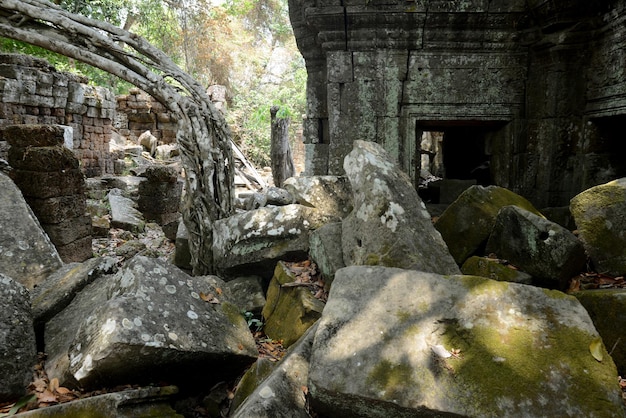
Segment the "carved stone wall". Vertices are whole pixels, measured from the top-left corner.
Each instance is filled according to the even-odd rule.
[[[416,182],[420,166],[420,140],[424,131],[443,132],[444,165],[457,178],[471,178],[474,167],[489,162],[491,182],[519,192],[541,207],[566,205],[570,198],[585,188],[626,174],[626,163],[617,158],[626,148],[619,139],[621,124],[626,118],[626,1],[591,2],[579,0],[480,0],[460,1],[438,0],[323,0],[290,0],[290,14],[298,45],[306,61],[308,73],[307,112],[304,135],[307,151],[306,174],[343,174],[343,159],[356,139],[380,142]]]
[[[0,54],[0,126],[19,124],[57,124],[73,127],[73,152],[81,162],[81,169],[86,176],[91,177],[113,172],[113,164],[108,147],[116,104],[114,96],[109,90],[98,87],[89,86],[85,78],[57,71],[45,61],[24,55]]]

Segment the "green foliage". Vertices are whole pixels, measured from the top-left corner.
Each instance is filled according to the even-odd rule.
[[[248,327],[254,332],[260,332],[262,329],[264,325],[263,321],[259,319],[255,318],[253,313],[248,311],[244,311],[242,314],[246,320]]]
[[[290,137],[294,138],[300,126],[301,116],[305,111],[306,72],[304,62],[296,46],[288,16],[287,0],[227,0],[220,5],[208,0],[61,0],[59,4],[66,10],[131,30],[162,50],[203,85],[221,84],[226,86],[229,95],[227,117],[236,141],[255,164],[262,166],[270,164],[270,107],[280,106],[279,117],[291,118]],[[131,85],[100,70],[46,50],[13,40],[0,38],[0,51],[27,54],[43,58],[59,70],[85,76],[94,85],[109,87],[117,94],[127,93]]]

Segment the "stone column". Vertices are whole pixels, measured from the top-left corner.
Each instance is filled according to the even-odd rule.
[[[161,225],[166,237],[172,240],[175,240],[180,217],[179,208],[181,200],[182,189],[183,182],[178,180],[178,173],[175,168],[170,166],[156,165],[151,165],[140,176],[147,179],[140,183],[138,189],[139,194],[138,205],[139,210],[143,215],[146,220],[153,221]]]
[[[9,144],[8,161],[13,168],[11,176],[30,206],[64,262],[81,262],[92,257],[91,219],[86,213],[86,198],[84,194],[84,178],[79,165],[79,161],[69,149],[64,146],[67,128],[60,125],[13,125],[5,127],[3,135]]]

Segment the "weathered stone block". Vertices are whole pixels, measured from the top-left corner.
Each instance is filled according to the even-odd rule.
[[[336,271],[346,266],[343,260],[342,245],[342,227],[341,223],[329,223],[311,232],[309,238],[309,253],[312,260],[314,260],[326,284],[326,288],[330,288]]]
[[[42,281],[50,274],[61,267],[62,263],[57,251],[41,228],[40,224],[18,189],[8,176],[0,172],[0,222],[0,271],[9,276],[14,280],[31,289]]]
[[[163,386],[159,387],[148,387],[137,389],[129,389],[117,392],[107,393],[35,410],[19,413],[26,418],[82,417],[105,418],[103,417],[132,418],[138,417],[183,418],[171,406],[179,389],[174,386]]]
[[[586,310],[573,296],[525,285],[495,281],[471,276],[444,276],[416,271],[376,267],[352,266],[338,271],[315,336],[310,360],[309,385],[313,408],[321,414],[367,416],[371,417],[436,415],[465,416],[523,416],[528,417],[561,416],[565,410],[571,416],[590,416],[615,417],[624,415],[621,393],[615,378],[617,372]],[[599,344],[602,361],[596,360],[589,351],[592,344]]]
[[[58,224],[65,220],[79,217],[85,214],[87,208],[85,196],[81,195],[74,195],[54,197],[43,199],[29,198],[28,203],[35,213],[40,222],[48,224]]]
[[[80,169],[70,169],[62,172],[46,172],[19,170],[15,170],[12,174],[15,183],[26,197],[43,199],[53,197],[80,194],[84,192],[84,178]]]
[[[515,206],[507,206],[499,210],[486,246],[486,252],[507,260],[524,271],[532,275],[541,284],[562,290],[566,289],[570,279],[582,270],[586,263],[586,256],[581,242],[569,231],[559,225],[548,220],[541,216]]]
[[[312,176],[310,177],[300,176],[290,178],[285,181],[284,187],[295,199],[296,203],[318,209],[327,214],[342,218],[348,215],[352,209],[352,190],[348,178],[336,176]]]
[[[81,215],[77,217],[67,219],[55,224],[43,224],[44,229],[56,247],[69,244],[77,240],[91,236],[91,217],[88,215]],[[89,248],[90,252],[91,254],[91,248]]]
[[[435,223],[435,228],[440,232],[456,262],[460,265],[479,248],[488,238],[499,210],[505,206],[513,205],[527,210],[537,215],[541,215],[529,201],[507,189],[495,186],[484,187],[480,186],[473,186],[463,192],[459,198],[448,207]]]
[[[346,265],[381,265],[452,274],[460,272],[439,232],[433,227],[430,216],[407,175],[400,170],[389,158],[385,151],[377,144],[364,141],[355,141],[353,151],[345,157],[344,164],[345,171],[352,186],[354,201],[354,208],[350,215],[342,221],[342,237],[343,259]]]
[[[60,125],[42,125],[31,124],[27,125],[15,125],[7,126],[0,130],[3,139],[9,142],[11,146],[19,148],[36,147],[63,146],[65,139],[65,128]]]
[[[49,320],[64,309],[83,288],[98,278],[104,275],[113,274],[117,272],[117,259],[110,257],[93,258],[83,263],[68,263],[50,275],[31,292],[31,301],[33,317],[36,324],[43,324]]]
[[[575,292],[573,295],[577,298],[589,314],[604,343],[609,351],[612,358],[615,362],[621,377],[626,373],[626,345],[624,345],[622,330],[626,327],[626,291],[623,289],[596,289]]]
[[[2,377],[0,381],[0,401],[8,401],[20,398],[25,395],[28,384],[32,378],[32,370],[37,361],[35,337],[31,312],[29,292],[24,286],[0,272],[0,373]]]
[[[325,304],[321,300],[316,299],[308,287],[294,286],[288,286],[295,281],[297,277],[282,262],[278,262],[267,292],[267,301],[263,309],[262,314],[265,319],[264,331],[270,338],[283,341],[283,346],[288,347],[296,342],[321,316]]]
[[[48,358],[46,369],[50,378],[58,377],[62,384],[79,384],[84,387],[100,387],[104,385],[133,382],[144,383],[165,380],[178,384],[192,385],[233,378],[256,359],[258,352],[246,322],[237,307],[227,302],[208,303],[200,295],[218,294],[212,284],[201,277],[192,278],[177,268],[152,258],[136,256],[114,276],[96,280],[77,295],[69,306],[47,323],[45,333]]]
[[[297,343],[293,345],[288,353],[277,366],[272,368],[270,375],[261,382],[259,378],[246,387],[255,386],[253,391],[240,406],[234,409],[233,418],[246,418],[250,417],[265,418],[287,417],[292,418],[306,418],[310,416],[307,406],[307,400],[305,390],[308,386],[309,364],[316,327],[314,324],[302,337]],[[257,366],[257,371],[261,369],[269,369],[271,366]],[[259,358],[258,365],[262,364]]]
[[[218,220],[214,224],[213,258],[217,268],[226,278],[248,273],[251,267],[255,273],[265,278],[271,277],[277,261],[282,259],[297,258],[305,259],[308,251],[308,231],[339,219],[320,210],[296,204],[279,207],[267,207],[234,215],[230,217]]]

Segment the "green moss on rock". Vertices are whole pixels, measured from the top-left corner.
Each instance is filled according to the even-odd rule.
[[[307,287],[283,287],[284,284],[294,282],[297,277],[285,266],[283,262],[279,262],[276,267],[275,272],[267,291],[267,301],[261,315],[265,318],[264,332],[271,338],[283,341],[283,345],[287,347],[296,342],[304,333],[310,327],[319,319],[324,308],[324,303],[314,297]]]
[[[476,251],[487,239],[500,209],[511,205],[519,207],[541,216],[540,212],[526,199],[505,188],[494,186],[485,187],[481,186],[472,186],[462,193],[457,200],[448,207],[435,223],[435,227],[441,234],[457,264],[462,265],[464,261]]]

